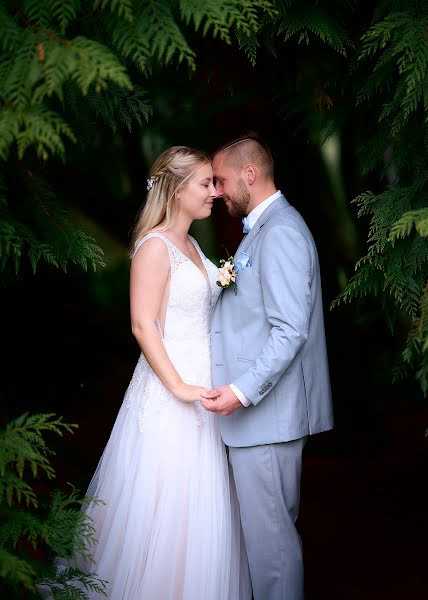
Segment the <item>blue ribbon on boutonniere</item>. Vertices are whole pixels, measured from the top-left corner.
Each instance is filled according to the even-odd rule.
[[[241,252],[238,258],[235,262],[235,271],[238,272],[241,270],[251,266],[250,259],[250,255],[244,252]]]

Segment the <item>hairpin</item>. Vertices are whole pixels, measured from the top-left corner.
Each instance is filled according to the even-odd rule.
[[[151,189],[156,181],[160,178],[156,176],[151,176],[151,177],[147,179],[147,191],[151,190]]]

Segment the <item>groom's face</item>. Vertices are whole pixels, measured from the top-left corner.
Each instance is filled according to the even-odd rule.
[[[237,171],[226,164],[223,156],[220,154],[213,158],[213,172],[216,184],[215,185],[218,196],[223,198],[229,213],[232,217],[242,217],[247,214],[247,210],[250,200],[250,195],[243,179]]]

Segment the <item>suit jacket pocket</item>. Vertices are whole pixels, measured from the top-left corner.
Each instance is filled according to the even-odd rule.
[[[248,364],[249,366],[255,363],[255,359],[252,359],[241,356],[237,356],[237,361],[243,363]]]
[[[239,376],[245,373],[255,364],[255,360],[239,355],[236,358],[236,360],[234,372]]]

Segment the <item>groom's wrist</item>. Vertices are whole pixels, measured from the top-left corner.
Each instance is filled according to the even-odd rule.
[[[251,403],[249,399],[233,384],[229,384],[229,386],[238,399],[244,407],[248,407]]]

